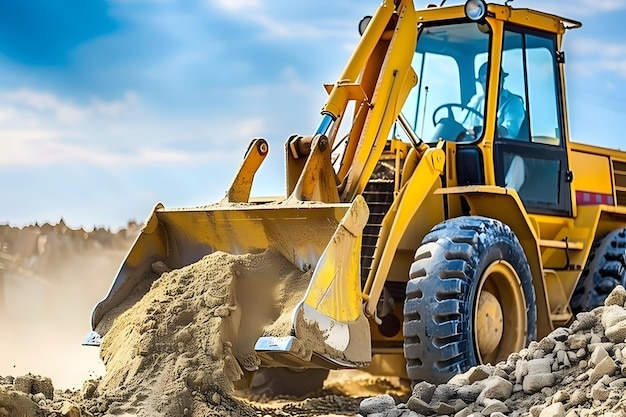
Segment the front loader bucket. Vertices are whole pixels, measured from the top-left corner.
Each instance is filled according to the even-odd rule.
[[[294,199],[260,204],[223,202],[210,206],[169,210],[157,205],[120,268],[108,294],[94,309],[91,318],[93,331],[84,343],[97,345],[113,323],[104,317],[114,313],[115,317],[128,309],[146,293],[155,278],[155,265],[162,265],[163,271],[178,269],[196,262],[205,256],[218,251],[239,255],[262,252],[269,249],[277,251],[300,271],[312,271],[306,292],[291,314],[291,331],[283,335],[262,335],[254,346],[262,362],[268,366],[320,366],[330,368],[364,366],[371,360],[369,324],[362,311],[360,268],[361,233],[369,214],[364,198],[358,196],[353,203],[330,203],[307,202]]]

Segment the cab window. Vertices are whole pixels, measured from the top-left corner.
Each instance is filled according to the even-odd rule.
[[[485,24],[465,23],[438,25],[424,25],[420,29],[412,66],[418,76],[418,84],[412,90],[401,112],[410,123],[415,134],[426,142],[433,143],[441,139],[459,141],[467,141],[464,123],[468,118],[467,105],[474,96],[483,96],[473,114],[481,123],[484,112],[484,92],[478,80],[478,67],[487,60],[490,41],[490,30]],[[394,134],[404,140],[401,129],[395,129]],[[478,129],[478,134],[482,133],[482,129]],[[468,140],[475,141],[476,136]]]
[[[512,27],[505,32],[502,56],[502,71],[506,75],[499,94],[498,111],[498,125],[504,118],[503,102],[515,94],[518,106],[523,110],[523,115],[518,113],[519,131],[517,135],[498,128],[495,142],[496,158],[496,181],[498,185],[515,189],[529,212],[549,214],[553,213],[566,214],[571,213],[571,199],[568,172],[567,154],[563,144],[561,117],[561,102],[559,98],[559,83],[558,60],[555,35],[542,34]],[[513,115],[507,115],[511,120]]]

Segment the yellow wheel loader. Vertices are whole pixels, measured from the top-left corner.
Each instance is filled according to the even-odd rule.
[[[310,271],[308,288],[292,312],[290,332],[280,337],[260,333],[254,345],[265,384],[271,385],[272,377],[290,382],[278,390],[301,384],[320,384],[329,369],[363,368],[372,372],[440,383],[478,363],[496,363],[575,318],[575,314],[599,306],[611,289],[626,279],[626,153],[569,141],[562,44],[565,31],[581,27],[582,23],[539,11],[469,0],[465,4],[415,9],[411,0],[383,0],[373,15],[359,22],[360,40],[335,84],[326,86],[328,95],[318,127],[309,136],[293,135],[285,142],[286,198],[251,198],[253,177],[269,151],[267,140],[254,138],[224,199],[209,206],[171,209],[158,203],[120,268],[108,294],[94,309],[91,319],[93,330],[84,343],[97,345],[106,331],[101,322],[106,314],[125,310],[127,297],[147,292],[150,264],[161,260],[171,269],[184,267],[218,250],[236,255],[276,250],[301,271]]]

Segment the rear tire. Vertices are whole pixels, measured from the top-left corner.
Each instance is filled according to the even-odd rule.
[[[404,308],[404,350],[409,378],[414,382],[425,380],[432,383],[445,383],[454,375],[482,363],[496,363],[505,359],[510,353],[520,350],[536,337],[536,305],[531,273],[525,254],[516,236],[508,226],[494,219],[472,216],[447,220],[434,227],[425,237],[415,256],[415,261],[411,267]]]
[[[615,287],[619,285],[626,286],[626,228],[617,229],[598,239],[594,242],[585,267],[574,291],[570,305],[574,314],[585,311],[589,311],[604,304],[605,299]]]
[[[273,367],[271,368],[261,368],[257,371],[253,375],[250,387],[242,391],[244,395],[256,398],[270,398],[283,397],[302,398],[314,396],[320,394],[325,380],[329,374],[329,370],[318,368],[302,370],[279,367]]]

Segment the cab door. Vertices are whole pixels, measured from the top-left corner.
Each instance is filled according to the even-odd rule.
[[[513,28],[507,28],[503,43],[501,84],[498,109],[498,124],[502,123],[507,116],[505,102],[515,95],[522,101],[524,110],[519,129],[514,135],[499,128],[494,143],[494,153],[497,185],[504,186],[514,185],[528,212],[571,216],[572,208],[570,188],[571,178],[565,144],[563,120],[563,107],[560,95],[559,62],[562,56],[557,52],[556,39],[554,35]],[[511,180],[516,175],[516,181]]]

